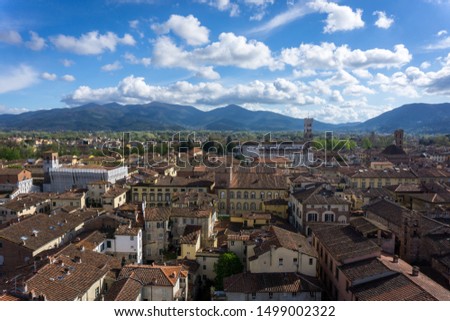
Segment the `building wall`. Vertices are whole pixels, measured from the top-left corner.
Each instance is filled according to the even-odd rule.
[[[219,214],[234,215],[241,215],[250,211],[263,211],[264,201],[281,198],[282,199],[288,199],[287,190],[281,189],[218,189],[218,193],[219,201],[218,206],[219,210]]]
[[[89,183],[97,181],[106,181],[112,184],[121,179],[125,178],[128,174],[128,167],[118,167],[113,169],[95,168],[79,168],[62,167],[58,168],[50,168],[49,170],[50,184],[43,187],[45,192],[63,192],[72,189],[73,187],[80,188],[87,188]]]
[[[128,263],[135,263],[139,264],[143,263],[143,259],[142,254],[143,254],[142,247],[142,231],[140,230],[137,236],[121,235],[115,235],[115,239],[108,239],[111,243],[111,248],[106,247],[106,252],[111,253],[115,256],[121,259],[124,256]]]
[[[181,244],[181,254],[179,258],[186,258],[191,260],[195,260],[196,258],[196,253],[200,248],[200,237],[198,237],[196,243],[194,244]]]
[[[52,199],[51,205],[52,209],[60,207],[76,207],[81,209],[86,207],[86,196],[83,192],[83,194],[81,197],[76,199],[74,198],[69,199],[59,198]]]
[[[0,255],[3,259],[2,265],[0,265],[0,272],[4,272],[15,271],[16,267],[24,265],[28,262],[33,258],[33,251],[22,246],[18,244],[14,243],[0,237]]]
[[[81,301],[92,301],[99,300],[101,297],[102,291],[103,293],[104,285],[105,275],[98,280],[94,283],[92,285],[85,293],[81,295]]]
[[[255,296],[251,293],[245,293],[227,292],[226,295],[228,301],[321,301],[321,292],[303,292],[294,294],[292,293],[273,293],[270,297],[270,293],[255,293]]]
[[[142,300],[145,301],[170,301],[174,300],[175,293],[179,290],[179,279],[174,287],[168,286],[164,286],[150,285],[144,286],[142,293]]]
[[[214,265],[217,264],[220,255],[219,253],[197,252],[197,258],[196,256],[197,263],[201,264],[200,265],[199,272],[198,272],[202,279],[203,280],[205,279],[214,280],[216,276],[216,274],[214,271]]]
[[[314,277],[316,276],[316,263],[317,259],[308,255],[280,247],[281,248],[273,249],[261,255],[256,260],[249,260],[248,269],[251,273],[276,273],[295,272]],[[247,254],[251,258],[253,250],[252,250]]]
[[[151,261],[158,260],[162,258],[162,252],[168,249],[169,242],[168,237],[168,230],[169,221],[145,221],[144,243],[143,247],[144,251],[144,261]]]
[[[126,192],[124,193],[113,198],[114,197],[104,197],[102,202],[105,209],[114,209],[119,207],[126,203]]]
[[[132,188],[132,201],[146,201],[147,206],[151,207],[162,206],[170,206],[173,193],[178,192],[188,192],[192,191],[201,192],[208,192],[208,187],[197,187],[175,186],[164,186],[142,185],[133,185]]]

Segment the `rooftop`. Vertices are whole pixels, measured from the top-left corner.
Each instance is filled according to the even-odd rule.
[[[245,272],[230,276],[224,279],[224,292],[251,293],[296,293],[304,291],[312,292],[321,291],[321,289],[315,285],[309,282],[300,275],[296,273],[249,273]]]
[[[37,214],[27,219],[0,230],[0,238],[8,240],[14,243],[23,245],[23,246],[32,250],[36,250],[71,231],[84,222],[97,216],[98,215],[97,211],[89,210],[81,210],[73,213],[69,213],[60,211],[53,215],[41,214]]]
[[[380,248],[375,243],[368,239],[358,232],[352,226],[348,225],[344,226],[335,224],[316,224],[311,226],[313,233],[336,260],[342,263],[346,263],[346,261],[362,257],[371,256],[376,257],[380,252]]]
[[[393,275],[355,286],[350,288],[357,300],[364,301],[437,301],[434,297],[412,282],[412,281],[402,274],[397,273]]]
[[[181,275],[182,267],[180,266],[169,266],[147,265],[127,265],[123,267],[119,277],[122,278],[130,277],[131,275],[143,285],[166,286],[173,287],[176,283]]]

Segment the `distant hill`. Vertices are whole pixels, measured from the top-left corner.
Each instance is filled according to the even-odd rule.
[[[403,128],[406,132],[425,133],[450,133],[450,103],[434,104],[415,103],[402,106],[387,112],[368,120],[357,126],[357,128],[366,131],[385,132],[391,132],[397,128]]]
[[[43,130],[47,131],[78,130],[110,130],[114,131],[135,130],[209,130],[240,131],[244,130],[265,131],[303,131],[303,120],[267,111],[251,111],[236,105],[230,105],[205,112],[191,106],[176,105],[157,102],[140,105],[121,105],[114,103],[102,105],[96,104],[89,104],[77,107],[35,111],[14,115],[0,115],[0,130]],[[399,127],[408,132],[437,133],[449,133],[448,125],[450,120],[450,103],[436,105],[418,104],[406,105],[380,115],[363,123],[341,124],[337,125],[314,121],[314,131],[324,131],[328,130],[343,131],[363,131],[392,132]]]

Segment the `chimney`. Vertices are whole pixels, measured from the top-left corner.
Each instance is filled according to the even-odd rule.
[[[413,266],[412,269],[412,276],[418,276],[420,271],[420,268],[417,266]]]
[[[82,247],[81,245],[80,251],[82,252],[86,251],[85,250],[84,244]]]
[[[391,262],[395,263],[398,263],[399,258],[398,255],[394,255],[393,257],[393,261]]]
[[[75,256],[74,259],[75,263],[81,263],[82,261],[80,256]]]

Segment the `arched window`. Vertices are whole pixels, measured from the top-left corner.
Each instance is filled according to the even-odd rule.
[[[316,213],[308,213],[307,217],[307,221],[312,222],[310,221],[314,222],[317,222],[318,220],[318,214]]]
[[[245,210],[248,210],[249,207],[247,202],[245,202],[243,206],[244,211]]]
[[[255,199],[256,197],[256,193],[255,192],[251,192],[251,199]]]
[[[234,199],[234,192],[232,191],[230,191],[230,199]]]
[[[272,199],[272,194],[273,193],[269,192],[267,193],[267,197],[269,200]]]
[[[220,193],[220,198],[223,199],[225,198],[225,193],[226,192],[222,191]]]
[[[333,218],[335,217],[334,213],[325,213],[324,216],[323,221],[326,222],[334,222],[335,219]]]
[[[234,210],[234,203],[230,203],[230,209],[233,210]]]
[[[265,198],[265,193],[263,192],[260,193],[260,198],[263,199]]]
[[[278,199],[279,197],[279,193],[277,193],[279,192],[275,193],[275,199]]]
[[[256,205],[253,201],[250,206],[250,209],[253,211],[257,210],[256,209]]]
[[[249,194],[246,190],[244,193],[244,199],[248,199],[249,198]]]
[[[241,210],[241,203],[239,202],[237,202],[236,206],[236,210]]]
[[[241,193],[239,190],[237,193],[237,199],[241,199]]]

